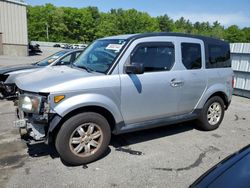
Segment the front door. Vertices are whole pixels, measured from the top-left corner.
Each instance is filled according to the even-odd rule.
[[[161,42],[146,42],[137,44],[130,54],[130,63],[143,63],[145,71],[144,74],[128,74],[124,73],[120,74],[121,84],[121,110],[126,125],[127,124],[136,123],[149,120],[156,120],[160,118],[163,118],[177,114],[177,106],[179,98],[179,87],[173,87],[173,80],[176,76],[176,72],[171,70],[175,63],[175,46],[173,42],[169,41]]]

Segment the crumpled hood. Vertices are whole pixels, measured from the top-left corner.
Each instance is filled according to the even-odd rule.
[[[29,64],[26,64],[22,65],[11,65],[13,66],[0,67],[0,74],[4,74],[15,71],[28,69],[32,69],[37,68],[37,66]]]
[[[100,75],[102,74],[97,73],[89,73],[86,71],[82,69],[73,68],[66,66],[55,66],[51,67],[46,67],[42,69],[35,72],[30,73],[16,77],[15,82],[15,83],[19,89],[26,91],[34,92],[38,93],[39,92],[43,93],[58,92],[68,90],[75,90],[80,83],[82,83],[79,79],[83,79],[87,77],[90,77]]]

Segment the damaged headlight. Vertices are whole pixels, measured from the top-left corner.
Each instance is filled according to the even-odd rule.
[[[41,96],[31,95],[20,95],[19,100],[19,106],[24,112],[29,113],[39,114],[41,106],[42,101],[42,97]]]

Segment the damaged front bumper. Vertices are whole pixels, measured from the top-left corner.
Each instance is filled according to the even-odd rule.
[[[22,140],[24,140],[27,144],[31,145],[41,143],[50,144],[53,140],[53,134],[55,129],[59,124],[62,118],[59,115],[55,114],[51,114],[49,120],[48,118],[48,122],[38,121],[32,118],[28,118],[20,117],[18,111],[17,113],[17,118],[15,122],[14,120],[14,127],[18,128]]]
[[[21,138],[29,144],[34,144],[43,142],[49,144],[52,140],[52,133],[55,127],[57,127],[57,126],[61,119],[61,117],[55,113],[50,110],[48,103],[47,96],[42,96],[33,94],[34,97],[32,98],[32,94],[19,94],[19,96],[18,100],[13,103],[16,107],[16,119],[14,122],[14,126],[19,129],[20,134]],[[25,106],[27,109],[27,105],[27,97],[25,96],[31,96],[28,98],[31,102],[32,101],[30,104],[31,104],[35,107],[32,111],[24,110],[23,109]],[[33,99],[40,99],[38,100],[32,100]]]
[[[37,121],[33,116],[25,116],[24,113],[17,108],[16,113],[16,119],[14,122],[14,127],[18,128],[21,138],[31,144],[37,143],[46,142],[47,137],[46,136],[46,132],[47,128],[49,125],[49,123],[45,121],[40,121],[42,122]]]

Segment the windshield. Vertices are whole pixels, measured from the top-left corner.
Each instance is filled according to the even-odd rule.
[[[96,72],[105,73],[109,70],[117,56],[119,55],[126,41],[124,40],[114,39],[111,39],[107,40],[98,40],[91,44],[77,59],[74,63],[74,65],[80,68],[85,68]]]
[[[60,51],[48,57],[43,60],[39,61],[36,65],[41,66],[46,66],[52,63],[56,60],[61,57],[68,52],[66,51]]]

